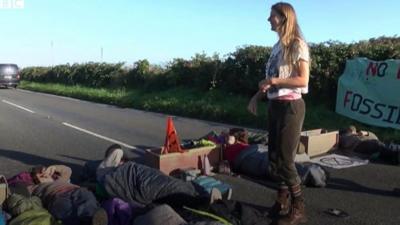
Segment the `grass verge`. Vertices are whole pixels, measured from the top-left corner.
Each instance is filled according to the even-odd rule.
[[[260,129],[265,129],[266,125],[265,104],[259,104],[258,111],[260,115],[256,117],[247,112],[246,108],[249,99],[242,96],[224,93],[219,91],[202,92],[191,89],[176,88],[160,92],[151,92],[135,89],[118,89],[92,88],[80,86],[69,86],[58,84],[47,84],[22,81],[19,87],[28,90],[48,93],[81,99],[96,102],[116,105],[122,107],[128,107],[150,111],[165,113],[219,122]],[[304,129],[325,128],[329,130],[336,130],[351,125],[376,133],[381,140],[400,142],[400,130],[396,130],[391,128],[382,128],[366,125],[346,117],[337,114],[327,106],[320,103],[306,102],[307,106],[306,116],[304,124]]]

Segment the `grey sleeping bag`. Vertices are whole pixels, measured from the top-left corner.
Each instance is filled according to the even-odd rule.
[[[269,161],[268,154],[268,147],[265,145],[258,144],[256,145],[251,145],[247,148],[239,153],[237,157],[235,158],[234,163],[234,170],[245,174],[260,177],[266,177],[268,168]]]
[[[234,162],[234,170],[240,173],[251,176],[258,177],[267,178],[268,166],[269,162],[268,151],[268,147],[265,145],[251,145],[247,148],[239,153]],[[303,184],[308,186],[319,187],[325,187],[327,181],[329,177],[327,172],[324,168],[317,164],[311,163],[296,163],[296,168],[301,179]]]

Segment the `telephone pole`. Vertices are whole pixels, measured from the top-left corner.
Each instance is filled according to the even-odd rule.
[[[100,52],[100,62],[103,62],[103,47],[101,47]]]
[[[51,67],[55,66],[54,65],[54,49],[53,51],[54,44],[52,39],[50,44],[51,48]]]

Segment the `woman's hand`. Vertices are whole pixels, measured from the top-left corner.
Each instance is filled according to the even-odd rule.
[[[265,80],[261,80],[258,85],[259,85],[259,90],[262,92],[266,92],[272,85],[272,79],[263,79]]]

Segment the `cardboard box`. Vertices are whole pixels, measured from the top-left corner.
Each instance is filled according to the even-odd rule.
[[[147,149],[145,155],[145,161],[147,165],[151,167],[156,168],[168,175],[173,171],[177,169],[184,169],[191,168],[202,169],[203,161],[205,155],[207,155],[211,166],[215,168],[217,167],[220,160],[221,152],[221,146],[206,146],[208,147],[203,147],[186,150],[182,153],[176,153],[160,154],[161,150],[160,148],[154,149]]]
[[[329,151],[335,147],[338,142],[339,134],[338,136],[338,131],[334,131],[330,132],[322,133],[322,129],[314,129],[316,130],[303,131],[301,134],[300,142],[304,145],[306,153],[311,157],[321,155],[328,152]]]

